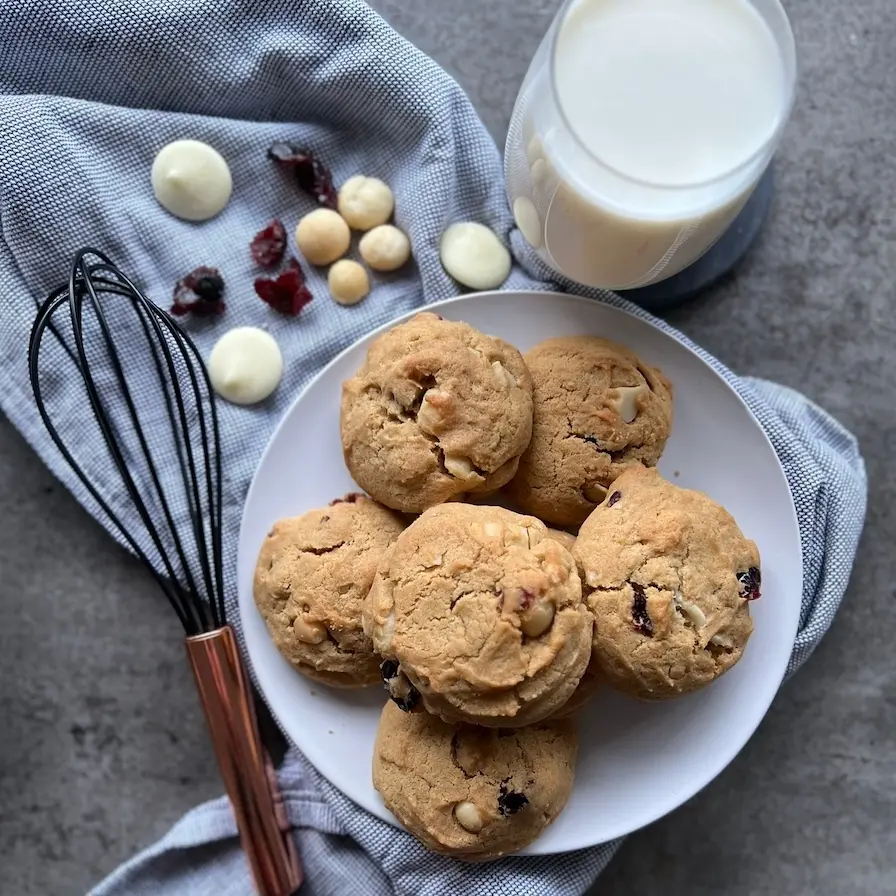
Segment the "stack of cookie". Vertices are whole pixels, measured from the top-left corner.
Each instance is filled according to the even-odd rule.
[[[674,697],[707,685],[738,661],[752,629],[748,601],[759,596],[759,553],[725,510],[706,496],[671,485],[655,469],[672,426],[671,386],[660,373],[623,346],[591,336],[547,340],[523,357],[514,347],[462,323],[424,312],[373,341],[361,370],[343,386],[341,425],[345,460],[354,479],[370,496],[357,495],[275,525],[260,554],[254,596],[279,649],[300,672],[330,685],[359,688],[381,677],[392,698],[383,711],[374,751],[373,779],[386,804],[411,833],[434,851],[473,861],[489,860],[526,847],[559,814],[571,793],[578,746],[575,719],[602,684],[648,701]]]

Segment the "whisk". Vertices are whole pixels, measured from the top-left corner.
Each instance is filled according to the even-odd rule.
[[[261,743],[248,681],[233,632],[226,619],[222,548],[222,460],[214,393],[198,349],[173,318],[147,298],[102,252],[87,247],[76,254],[67,284],[52,292],[39,307],[29,345],[29,372],[37,408],[49,434],[99,510],[154,577],[184,627],[187,650],[222,775],[258,892],[264,896],[289,896],[301,886],[302,875],[270,761]]]

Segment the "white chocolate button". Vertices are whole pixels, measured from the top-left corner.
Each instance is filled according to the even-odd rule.
[[[540,134],[534,134],[527,144],[526,151],[526,156],[529,163],[530,167],[542,158],[544,147]]]
[[[364,267],[354,260],[342,259],[334,263],[328,273],[328,284],[331,295],[338,304],[345,305],[354,305],[364,299],[370,291],[369,277]]]
[[[516,199],[513,206],[514,219],[525,240],[535,249],[540,248],[543,242],[541,221],[534,205],[528,197],[521,196]]]
[[[190,221],[202,221],[215,217],[226,205],[232,193],[232,180],[229,168],[223,157],[209,145],[195,140],[179,140],[168,144],[159,151],[154,160],[151,171],[151,182],[155,196],[160,205],[176,217]]]
[[[281,379],[283,367],[282,356],[278,345],[272,336],[263,330],[252,327],[238,327],[228,331],[217,341],[209,357],[208,370],[212,386],[221,397],[234,404],[247,405],[262,401],[274,391]]]
[[[396,270],[404,265],[409,259],[411,252],[411,246],[408,237],[397,227],[388,224],[384,224],[373,228],[364,235],[359,242],[359,251],[364,261],[374,270],[384,272]]]
[[[300,251],[310,264],[321,266],[335,261],[347,252],[351,239],[349,226],[339,214],[331,209],[319,208],[305,215],[298,223],[295,233],[296,243]]]
[[[532,182],[536,190],[544,192],[548,187],[550,176],[550,169],[548,163],[542,159],[538,159],[532,164],[530,172]]]
[[[493,231],[481,224],[473,222],[459,222],[450,226],[441,237],[440,254],[442,265],[450,276],[463,285],[476,290],[485,290],[497,288],[507,279],[511,269],[511,257],[509,251]]]
[[[345,182],[338,192],[338,210],[350,227],[357,230],[366,231],[376,226],[387,223],[394,209],[394,196],[389,186],[378,178],[356,175]]]

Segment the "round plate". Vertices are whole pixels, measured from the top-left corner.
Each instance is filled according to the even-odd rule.
[[[691,350],[643,319],[593,300],[566,295],[534,292],[473,294],[427,307],[450,319],[461,320],[526,350],[545,338],[573,334],[600,335],[627,344],[650,363],[659,366],[675,385],[675,427],[660,464],[662,474],[679,485],[704,491],[731,511],[746,536],[756,541],[762,556],[763,597],[751,607],[756,628],[740,663],[708,688],[668,703],[650,704],[605,691],[595,698],[581,719],[579,756],[573,793],[564,812],[524,854],[547,854],[588,847],[630,833],[678,807],[719,774],[745,744],[765,714],[783,677],[798,627],[802,576],[800,537],[792,497],[778,458],[760,425],[730,386]],[[356,372],[375,333],[339,354],[305,389],[282,419],[259,465],[245,505],[238,554],[239,607],[249,656],[265,699],[283,730],[320,772],[357,804],[392,824],[397,823],[372,786],[370,768],[375,731],[385,695],[378,687],[352,693],[328,688],[303,678],[278,654],[252,599],[252,578],[258,551],[274,520],[316,508],[356,487],[344,467],[339,432],[340,384]]]

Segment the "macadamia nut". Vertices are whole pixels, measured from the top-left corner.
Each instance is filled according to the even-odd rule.
[[[394,208],[394,196],[389,186],[378,178],[356,175],[345,182],[338,193],[338,210],[350,227],[356,230],[366,231],[387,222],[391,216]]]
[[[328,284],[332,298],[340,305],[355,305],[368,295],[370,288],[369,277],[363,266],[354,260],[342,259],[333,264],[328,273]]]
[[[348,225],[338,213],[330,209],[320,208],[305,215],[299,222],[295,232],[296,244],[303,255],[312,265],[326,265],[338,259],[348,250],[350,243],[350,230]]]
[[[396,270],[405,264],[409,260],[411,249],[409,239],[403,232],[393,225],[383,224],[372,229],[362,237],[359,243],[359,250],[363,259],[372,269],[385,272]]]
[[[443,234],[440,245],[440,256],[442,264],[448,274],[463,285],[476,290],[485,290],[497,288],[505,281],[511,271],[511,257],[509,251],[493,231],[481,224],[474,222],[459,222],[450,226]]]
[[[454,810],[455,817],[459,824],[466,830],[472,833],[477,833],[481,831],[484,825],[481,815],[475,804],[469,801],[463,801],[456,804]]]

